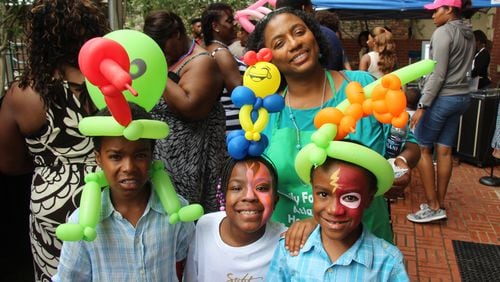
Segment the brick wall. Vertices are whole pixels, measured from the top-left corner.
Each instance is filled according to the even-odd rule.
[[[408,39],[408,28],[411,24],[410,20],[391,20],[374,20],[368,22],[368,27],[372,28],[376,26],[387,26],[391,29],[396,40],[396,44],[398,56],[398,67],[402,67],[409,64],[409,51],[416,51],[419,55],[421,51],[421,39]],[[361,30],[366,29],[365,24],[361,21],[343,21],[341,27],[343,34],[343,44],[351,65],[353,69],[358,69],[359,59],[358,55],[359,47],[357,41],[357,36]],[[491,29],[493,30],[490,67],[489,71],[492,81],[492,87],[500,87],[500,72],[497,72],[497,67],[500,67],[500,8],[496,8],[492,18]]]
[[[409,64],[409,51],[416,51],[419,55],[421,51],[421,40],[410,39],[401,39],[396,41],[396,45],[398,57],[398,68],[405,66]],[[359,55],[358,57],[359,47],[356,39],[344,39],[343,43],[345,51],[349,59],[349,61],[353,69],[358,69],[359,61]]]

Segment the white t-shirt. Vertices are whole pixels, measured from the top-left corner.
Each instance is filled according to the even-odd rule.
[[[264,234],[259,240],[246,246],[240,247],[233,247],[224,243],[220,235],[219,228],[222,219],[226,217],[226,213],[222,211],[206,214],[199,219],[196,225],[196,231],[194,240],[190,244],[188,255],[184,272],[184,281],[190,282],[195,281],[264,281],[272,258],[279,241],[280,234],[287,229],[283,224],[269,221],[266,225],[266,229]]]

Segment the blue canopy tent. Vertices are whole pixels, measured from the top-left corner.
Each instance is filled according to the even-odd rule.
[[[318,7],[334,10],[338,14],[340,18],[345,20],[368,19],[380,19],[395,18],[399,19],[404,18],[408,19],[415,18],[431,18],[432,12],[428,11],[423,8],[424,5],[432,2],[432,0],[312,0],[313,4]],[[493,4],[493,0],[472,0],[473,8],[477,9],[493,7],[500,7],[500,3]]]

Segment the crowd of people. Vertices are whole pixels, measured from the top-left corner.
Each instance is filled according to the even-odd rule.
[[[386,192],[407,187],[414,167],[419,169],[427,200],[418,211],[406,217],[412,222],[423,223],[446,218],[445,196],[452,171],[452,149],[455,144],[459,116],[467,110],[469,103],[469,77],[479,77],[479,88],[488,87],[488,40],[483,32],[473,30],[461,20],[471,3],[467,0],[436,0],[424,8],[432,11],[436,28],[431,39],[431,58],[437,62],[435,70],[426,78],[423,88],[407,91],[411,117],[408,135],[393,164],[407,172],[390,183],[381,185],[384,171],[384,154],[391,127],[371,115],[359,120],[345,141],[336,141],[340,147],[366,154],[377,165],[377,169],[345,154],[329,152],[325,162],[309,168],[311,178],[306,182],[296,171],[296,158],[316,131],[314,116],[324,108],[337,106],[347,99],[346,86],[353,81],[365,86],[398,68],[394,37],[389,28],[378,26],[360,34],[359,70],[352,70],[342,45],[338,18],[330,12],[315,13],[310,0],[278,0],[274,11],[257,21],[253,32],[237,31],[233,7],[223,3],[208,4],[198,17],[185,22],[174,11],[156,10],[146,15],[142,32],[159,44],[168,66],[167,83],[159,101],[149,113],[140,107],[132,107],[132,119],[153,119],[168,123],[171,132],[166,138],[129,140],[122,136],[87,137],[79,132],[78,123],[85,117],[112,114],[106,109],[98,111],[90,98],[78,61],[79,49],[91,38],[103,36],[110,31],[106,18],[97,4],[90,0],[37,0],[29,12],[27,69],[2,98],[0,113],[0,173],[5,174],[32,173],[29,231],[36,281],[199,281],[259,279],[274,281],[329,279],[348,276],[367,281],[375,276],[384,281],[408,281],[401,252],[394,245]],[[226,147],[226,133],[240,129],[239,110],[231,100],[231,91],[242,84],[246,68],[241,50],[257,52],[268,47],[281,76],[278,92],[284,99],[284,108],[271,114],[263,132],[269,143],[263,155],[236,160],[229,157]],[[86,174],[103,170],[110,188],[102,191],[101,216],[97,229],[98,239],[91,242],[61,242],[54,232],[61,223],[79,221],[78,208]],[[162,161],[183,204],[200,203],[206,213],[195,223],[185,222],[172,225],[152,187],[150,171],[153,159]],[[372,269],[362,265],[369,255],[373,261]],[[434,172],[434,153],[438,171]],[[312,267],[318,271],[304,271]]]

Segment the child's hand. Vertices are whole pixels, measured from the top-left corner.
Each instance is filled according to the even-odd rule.
[[[285,248],[289,251],[292,256],[298,255],[299,251],[304,245],[307,239],[317,225],[317,223],[313,218],[304,219],[299,221],[294,222],[288,229],[285,234]]]

